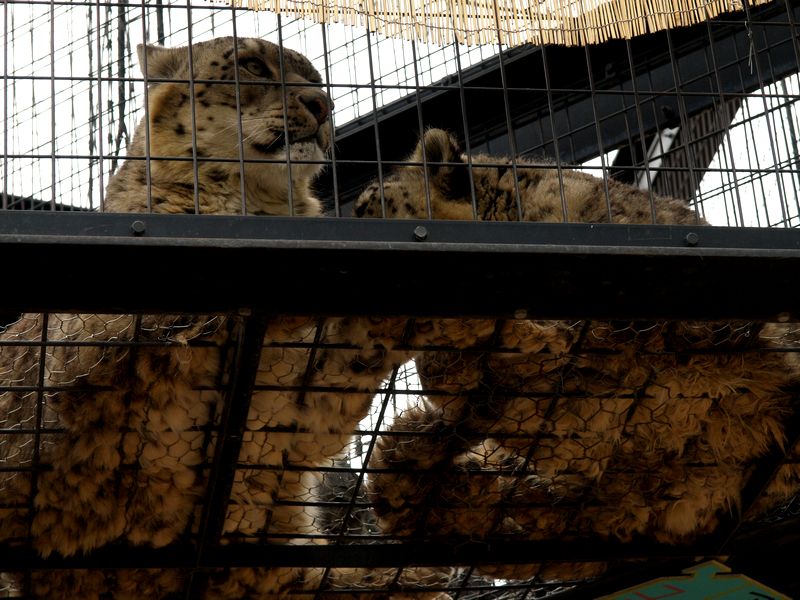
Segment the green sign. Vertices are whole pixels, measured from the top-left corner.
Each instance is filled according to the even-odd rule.
[[[730,574],[731,569],[717,561],[710,561],[684,570],[687,575],[661,578],[600,598],[599,600],[729,600],[791,600],[789,597],[775,591],[743,575]]]

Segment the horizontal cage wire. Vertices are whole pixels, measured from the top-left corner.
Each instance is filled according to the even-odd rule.
[[[759,2],[696,24],[583,46],[436,43],[386,37],[365,24],[326,24],[216,1],[9,0],[3,3],[3,184],[0,232],[8,291],[0,302],[0,599],[196,599],[509,600],[598,598],[714,560],[761,582],[778,598],[800,596],[793,565],[800,514],[800,315],[795,294],[800,222],[800,1]]]

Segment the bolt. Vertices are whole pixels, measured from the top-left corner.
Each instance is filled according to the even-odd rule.
[[[514,311],[514,318],[518,320],[523,320],[527,318],[528,313],[526,309],[518,309]]]
[[[139,236],[143,235],[145,233],[146,227],[144,222],[140,220],[135,220],[131,225],[131,230],[134,235]]]
[[[427,229],[423,226],[417,226],[413,232],[414,237],[416,241],[424,241],[428,238],[428,233]]]
[[[686,235],[684,240],[687,245],[692,247],[697,246],[699,242],[699,235],[693,232],[691,232]]]

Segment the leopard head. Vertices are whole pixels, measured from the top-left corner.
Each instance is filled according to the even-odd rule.
[[[473,219],[472,188],[485,169],[473,165],[471,179],[469,162],[452,135],[440,129],[429,129],[423,135],[404,165],[399,166],[383,180],[383,188],[376,182],[367,187],[355,202],[354,216],[367,217],[459,219]]]
[[[194,178],[192,161],[157,160],[161,157],[197,157],[199,180],[208,182],[235,181],[244,174],[248,199],[270,197],[268,204],[275,205],[288,194],[287,169],[291,169],[292,188],[304,195],[309,182],[319,171],[330,145],[330,112],[334,104],[321,88],[321,77],[308,59],[296,52],[261,39],[225,37],[178,48],[143,45],[138,46],[139,61],[148,84],[149,152],[155,179],[192,182]],[[257,207],[254,212],[281,213],[276,207]]]

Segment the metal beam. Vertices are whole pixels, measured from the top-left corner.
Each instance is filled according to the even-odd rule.
[[[267,326],[267,318],[255,313],[240,320],[233,328],[232,334],[235,344],[228,371],[227,390],[220,420],[220,431],[214,443],[215,448],[211,468],[208,475],[207,491],[198,529],[198,541],[195,553],[195,567],[202,565],[206,556],[218,544],[223,532],[242,443],[249,409]],[[207,582],[193,570],[187,578],[185,598],[200,598]]]
[[[408,221],[308,218],[141,215],[22,212],[0,212],[0,250],[6,258],[6,293],[0,296],[0,313],[35,311],[110,312],[229,312],[245,309],[275,314],[453,316],[568,318],[800,319],[800,230],[676,226]]]
[[[347,568],[365,567],[382,568],[416,566],[448,566],[486,564],[528,564],[543,561],[576,561],[599,562],[614,560],[650,558],[690,559],[700,555],[708,555],[709,548],[701,543],[683,546],[675,546],[651,543],[632,543],[624,544],[585,539],[569,542],[561,540],[539,541],[517,541],[495,540],[488,542],[452,539],[445,542],[439,541],[334,545],[245,544],[241,543],[210,547],[198,564],[194,545],[178,544],[158,549],[126,546],[108,547],[91,554],[66,558],[52,555],[44,559],[31,550],[0,545],[0,562],[4,570],[157,568],[208,569],[231,567],[289,567],[293,566]]]

